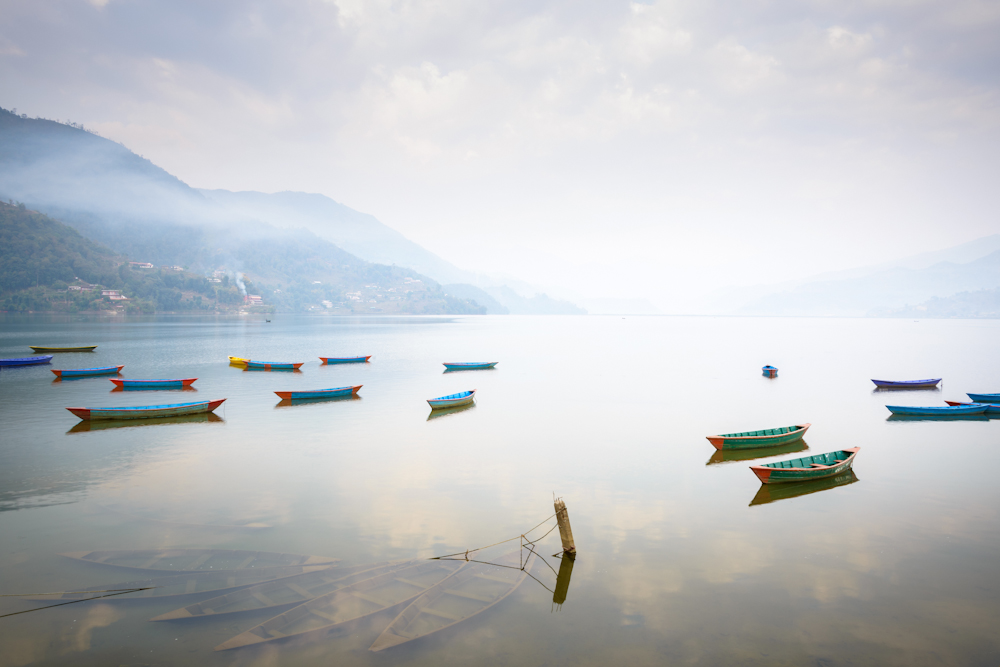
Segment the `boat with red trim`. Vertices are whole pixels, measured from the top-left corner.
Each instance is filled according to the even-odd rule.
[[[716,449],[752,449],[764,447],[772,447],[784,445],[800,440],[811,425],[809,422],[799,425],[745,432],[741,432],[710,436],[706,436]]]
[[[330,365],[354,363],[367,363],[372,355],[366,355],[368,356],[344,357],[340,358],[336,357],[319,357],[323,364],[324,365]]]
[[[153,418],[167,417],[214,412],[226,399],[186,403],[157,405],[119,407],[87,407],[77,408],[71,407],[65,408],[81,419],[86,420],[123,420]]]
[[[53,374],[60,378],[81,377],[85,377],[96,376],[120,373],[124,365],[115,366],[75,369],[50,369]]]
[[[763,484],[768,484],[808,481],[836,476],[844,473],[852,468],[853,461],[860,447],[854,447],[832,452],[794,459],[752,466],[750,468]]]
[[[167,389],[188,387],[195,382],[198,378],[185,378],[181,379],[110,379],[118,388],[129,390],[154,389]]]
[[[277,391],[273,393],[285,400],[294,400],[321,399],[343,397],[356,395],[358,391],[363,385],[336,388],[301,391]]]
[[[278,370],[297,370],[302,366],[304,362],[277,362],[265,361],[247,360],[246,367],[247,370],[263,370],[267,371]]]

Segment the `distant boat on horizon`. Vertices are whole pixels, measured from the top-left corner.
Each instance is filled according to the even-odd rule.
[[[446,371],[475,370],[492,369],[500,362],[445,362],[442,364],[446,367]]]

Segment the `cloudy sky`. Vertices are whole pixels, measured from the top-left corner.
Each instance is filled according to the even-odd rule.
[[[0,106],[36,116],[79,122],[131,148],[197,188],[317,191],[376,217],[465,269],[511,274],[564,293],[647,297],[669,309],[685,293],[789,279],[950,246],[1000,231],[1000,3],[971,0],[789,0],[620,2],[343,0],[313,1],[0,0]]]

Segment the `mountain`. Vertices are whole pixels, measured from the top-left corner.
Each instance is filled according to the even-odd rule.
[[[962,292],[1000,287],[1000,249],[974,261],[966,263],[942,262],[920,269],[892,268],[856,278],[810,282],[786,291],[763,296],[739,308],[739,314],[755,315],[856,316],[863,316],[869,313],[901,308],[909,304],[921,303],[933,298],[943,298]]]
[[[876,310],[869,313],[870,316],[880,317],[923,318],[1000,319],[1000,288],[996,289],[962,292],[946,297],[936,297],[915,306],[907,306],[893,309],[889,308]]]

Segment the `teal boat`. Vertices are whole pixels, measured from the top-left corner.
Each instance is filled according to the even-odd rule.
[[[801,439],[811,424],[804,424],[763,430],[707,436],[708,440],[718,449],[751,449],[765,447],[773,447],[787,444]]]
[[[852,469],[853,460],[860,448],[856,447],[817,455],[753,466],[749,467],[763,484],[768,484],[810,481],[840,475]]]

